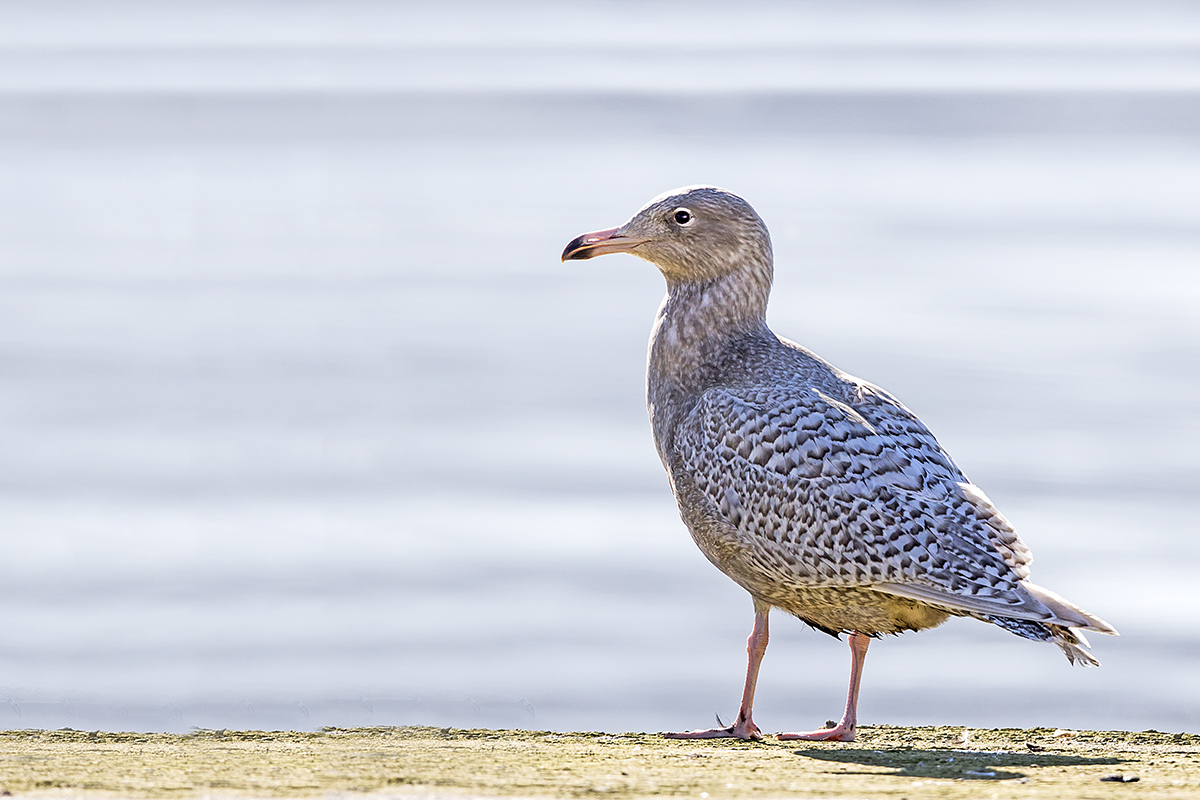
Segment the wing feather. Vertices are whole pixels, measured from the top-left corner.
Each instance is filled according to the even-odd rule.
[[[707,391],[679,429],[674,445],[682,464],[721,517],[736,528],[759,567],[776,580],[800,586],[871,586],[896,594],[970,612],[1043,620],[1055,615],[1021,585],[1032,559],[1027,547],[985,494],[967,480],[922,422],[883,390],[859,381],[848,401],[808,385],[736,390],[721,387]]]

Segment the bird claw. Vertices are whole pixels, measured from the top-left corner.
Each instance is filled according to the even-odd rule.
[[[697,739],[730,738],[745,740],[761,741],[763,737],[758,727],[752,722],[742,725],[734,725],[726,727],[682,732],[663,732],[662,737],[674,739]]]
[[[831,728],[826,728],[816,731],[801,733],[780,733],[775,736],[780,741],[796,740],[821,741],[836,741],[851,742],[856,739],[856,726],[841,723]]]

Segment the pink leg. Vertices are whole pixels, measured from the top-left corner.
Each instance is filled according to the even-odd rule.
[[[825,740],[854,741],[856,737],[856,710],[863,666],[870,640],[868,636],[856,632],[850,634],[848,642],[852,655],[850,683],[846,707],[841,721],[834,727],[806,733],[781,733],[776,736],[781,740]]]
[[[761,740],[762,736],[758,726],[752,721],[752,708],[759,668],[768,643],[768,617],[770,606],[754,600],[755,621],[753,630],[747,642],[748,663],[746,679],[740,708],[736,722],[729,727],[683,732],[670,732],[662,734],[668,738],[684,739],[701,738],[731,738]]]

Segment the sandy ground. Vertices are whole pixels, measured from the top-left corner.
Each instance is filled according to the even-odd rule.
[[[0,795],[74,797],[262,796],[267,797],[331,796],[366,793],[409,798],[498,796],[521,797],[693,797],[1017,798],[1200,797],[1200,735],[1147,732],[1071,732],[1031,729],[965,730],[961,728],[863,727],[857,741],[849,744],[665,740],[656,734],[567,733],[419,728],[330,729],[319,732],[200,731],[187,735],[54,731],[0,732]]]

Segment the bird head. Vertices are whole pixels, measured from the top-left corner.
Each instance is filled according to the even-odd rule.
[[[750,204],[730,191],[710,186],[693,186],[670,191],[653,199],[621,226],[585,234],[571,241],[562,253],[562,261],[590,258],[607,253],[630,253],[654,264],[670,282],[685,283],[710,281],[740,270],[765,271],[769,277],[772,266],[771,242],[766,226]]]

